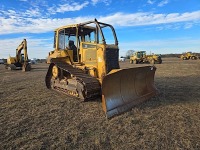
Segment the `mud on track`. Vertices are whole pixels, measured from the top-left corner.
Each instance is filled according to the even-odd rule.
[[[163,64],[156,64],[157,69],[155,79],[156,86],[160,92],[158,96],[143,104],[134,108],[130,111],[114,118],[110,120],[106,120],[101,105],[101,98],[96,99],[88,102],[81,102],[77,99],[72,98],[57,92],[46,89],[44,80],[48,65],[44,64],[39,64],[33,65],[33,69],[31,72],[11,71],[4,70],[4,66],[0,64],[0,149],[120,149],[200,149],[200,72],[200,60],[194,60],[182,61],[177,58],[169,58],[163,60]],[[128,61],[119,63],[122,68],[141,66],[146,64],[138,65],[131,64]]]

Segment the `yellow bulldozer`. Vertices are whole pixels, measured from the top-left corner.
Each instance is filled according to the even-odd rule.
[[[130,63],[133,64],[149,63],[154,64],[156,63],[161,64],[162,62],[161,56],[159,55],[154,55],[156,54],[150,55],[146,55],[146,51],[136,51],[130,58]]]
[[[157,91],[154,85],[154,76],[156,68],[153,66],[138,67],[136,68],[120,69],[118,60],[119,56],[119,50],[117,37],[114,29],[112,25],[100,22],[95,19],[95,20],[82,23],[64,26],[55,30],[54,35],[54,50],[49,53],[49,59],[50,63],[45,80],[47,88],[55,90],[80,99],[84,101],[90,100],[102,95],[102,107],[106,114],[107,118],[109,118],[122,113],[132,108],[132,107],[145,101],[156,95]]]
[[[8,60],[7,58],[7,63],[5,64],[5,68],[9,70],[15,70],[30,71],[31,69],[31,64],[29,63],[27,51],[27,42],[25,38],[17,48],[16,51],[16,56],[14,57],[9,56]],[[22,52],[23,49],[23,54]]]
[[[199,57],[191,52],[187,52],[183,54],[179,57],[183,60],[187,60],[192,59],[190,60],[195,60]]]

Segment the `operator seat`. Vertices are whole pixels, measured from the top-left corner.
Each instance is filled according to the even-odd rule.
[[[69,39],[69,43],[68,43],[70,51],[71,50],[73,50],[73,61],[76,62],[77,62],[77,48],[74,44],[74,41],[70,40]]]

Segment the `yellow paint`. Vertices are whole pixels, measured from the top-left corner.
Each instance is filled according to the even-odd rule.
[[[16,56],[14,57],[9,56],[7,60],[7,63],[8,65],[17,63],[17,62],[23,65],[27,64],[28,63],[28,59],[27,46],[27,42],[25,38],[21,43],[16,49]],[[23,50],[23,54],[22,52]]]
[[[106,69],[107,66],[106,61],[105,55],[106,51],[107,48],[112,50],[113,49],[118,49],[118,45],[106,45],[108,44],[102,42],[92,41],[93,39],[89,41],[86,41],[86,37],[88,33],[78,35],[77,33],[78,33],[82,32],[80,27],[79,29],[79,24],[75,24],[73,25],[69,25],[57,28],[55,31],[56,36],[55,37],[55,47],[54,51],[50,51],[48,56],[47,63],[50,63],[50,59],[52,58],[56,58],[64,60],[66,63],[71,64],[77,68],[81,69],[86,72],[90,75],[97,78],[100,82],[101,84],[103,79],[106,75],[107,74]],[[73,50],[67,48],[65,49],[59,49],[59,37],[61,32],[65,34],[66,38],[68,33],[69,33],[76,37],[76,42],[74,41],[76,48],[77,46],[79,56],[77,61],[76,63],[73,59],[73,54],[74,56]],[[94,30],[96,34],[96,32],[95,27],[89,26],[83,26],[82,29],[83,27],[85,31],[92,31]],[[94,36],[97,37],[97,35]]]
[[[55,64],[52,69],[52,74],[54,78],[57,78],[59,74],[59,71],[57,66]]]

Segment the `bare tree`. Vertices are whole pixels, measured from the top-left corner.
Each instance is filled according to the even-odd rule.
[[[132,56],[135,51],[133,50],[128,50],[126,53],[126,58],[129,59],[130,57],[131,56]]]

